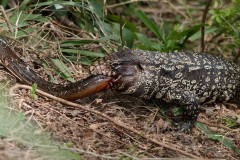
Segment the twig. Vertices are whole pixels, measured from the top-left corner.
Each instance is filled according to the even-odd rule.
[[[202,24],[205,24],[207,16],[208,11],[211,3],[211,0],[208,0],[205,8],[203,13],[202,20]],[[204,39],[205,33],[205,26],[202,26],[201,31],[201,52],[204,52],[205,50],[205,45],[204,41],[205,37]]]
[[[171,5],[169,6],[171,7],[176,11],[179,13],[188,20],[191,21],[191,19],[183,12],[174,5],[170,2],[172,1],[170,1],[166,0],[162,2],[169,4],[167,5]]]
[[[145,139],[153,143],[166,148],[180,153],[190,158],[200,159],[201,157],[196,156],[192,154],[177,148],[173,145],[174,144],[160,142],[152,138],[150,138],[150,136],[142,134],[141,132],[131,127],[130,127],[123,123],[111,117],[110,117],[104,113],[98,111],[81,105],[65,100],[52,95],[37,89],[36,92],[42,95],[59,102],[64,104],[67,105],[82,109],[84,110],[100,116],[110,121],[116,125],[121,127],[132,132]],[[20,88],[29,89],[29,91],[32,87],[30,86],[18,84],[17,84],[10,88],[10,93],[13,93],[15,89],[16,90]]]
[[[32,47],[33,46],[28,45],[21,41],[6,35],[4,36],[8,39],[12,39],[11,40],[16,42],[20,44],[22,44],[20,45],[26,47],[35,53],[37,53],[36,48]],[[38,52],[43,53],[45,53],[39,50]],[[54,43],[55,43],[55,42],[54,41]]]
[[[159,0],[129,0],[131,1],[122,2],[117,4],[109,5],[105,6],[105,8],[111,8],[118,7],[119,6],[128,4],[136,2],[148,2],[153,1],[151,2],[156,2]]]
[[[0,9],[2,13],[6,23],[11,32],[14,32],[13,28],[12,28],[8,17],[3,7],[4,6],[0,6]]]
[[[145,150],[148,149],[148,148],[143,145],[145,144],[143,144],[135,138],[128,134],[122,130],[114,126],[113,128],[119,132],[120,133],[133,140],[134,141],[139,144],[138,147]]]
[[[62,28],[71,30],[81,33],[85,32],[79,29],[74,28],[63,25],[51,19],[50,21],[54,24]]]

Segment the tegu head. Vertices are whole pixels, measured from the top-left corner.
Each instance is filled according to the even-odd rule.
[[[122,92],[130,92],[124,94],[132,94],[131,92],[134,92],[134,89],[130,90],[136,83],[140,81],[142,71],[144,70],[139,62],[140,57],[136,55],[133,51],[134,50],[124,50],[122,51],[113,53],[99,60],[93,64],[90,68],[90,73],[96,75],[101,74],[114,77],[115,79],[113,82],[112,88],[116,90],[120,90]]]

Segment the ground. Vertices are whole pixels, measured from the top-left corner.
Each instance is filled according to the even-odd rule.
[[[35,121],[42,128],[47,131],[50,131],[57,140],[63,143],[70,143],[71,147],[91,152],[104,156],[109,156],[118,158],[123,157],[148,158],[157,158],[161,157],[174,158],[187,157],[178,152],[173,151],[152,143],[151,142],[116,125],[102,117],[71,106],[64,105],[40,95],[38,99],[34,99],[29,96],[29,91],[24,89],[19,89],[13,99],[14,103],[18,111]],[[115,119],[124,123],[128,126],[130,126],[158,141],[168,144],[172,144],[177,148],[185,151],[199,157],[223,159],[238,159],[239,155],[236,154],[222,145],[221,142],[210,140],[200,129],[194,128],[192,134],[181,133],[175,130],[171,124],[169,119],[167,120],[159,113],[159,109],[153,105],[153,101],[145,101],[129,96],[122,95],[110,90],[75,102],[88,108],[89,107],[104,113]],[[199,119],[217,125],[217,127],[209,127],[212,131],[220,133],[232,141],[237,148],[240,148],[240,144],[238,142],[240,139],[239,129],[232,129],[226,130],[218,126],[223,123],[219,121],[227,116],[235,117],[240,111],[232,105],[214,104],[216,105],[204,106],[205,112],[200,114]],[[27,154],[32,150],[21,149],[21,147],[3,139],[1,142],[5,147],[0,147],[1,153],[11,160],[18,159],[10,151],[14,149],[18,151],[20,156],[30,160],[32,155]],[[85,159],[97,159],[96,156],[90,155],[86,153],[81,153]]]

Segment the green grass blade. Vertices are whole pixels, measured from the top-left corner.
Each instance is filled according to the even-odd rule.
[[[115,41],[119,41],[121,39],[120,36],[122,36],[122,41],[124,42],[121,42],[121,46],[122,44],[122,43],[129,48],[132,48],[134,41],[134,36],[131,30],[128,29],[124,27],[122,29],[122,35],[120,35],[120,25],[116,23],[113,23],[113,31],[117,36],[115,40]]]
[[[86,9],[84,10],[92,11],[88,8],[83,6],[81,2],[77,2],[65,1],[47,1],[49,2],[36,3],[38,4],[31,5],[25,8],[39,7],[44,6],[49,6],[57,4],[60,5],[67,5],[76,7]]]
[[[53,59],[53,58],[51,59],[53,63],[54,63],[57,68],[58,66],[59,71],[56,71],[61,77],[66,79],[67,80],[71,82],[75,82],[75,81],[71,76],[70,72],[68,71],[67,67],[62,61],[58,59]]]
[[[70,49],[63,49],[60,51],[68,53],[79,54],[83,56],[98,57],[104,57],[105,55],[106,54],[94,52],[82,50]]]
[[[103,18],[103,11],[102,13],[103,8],[102,4],[97,1],[91,0],[89,2],[89,7],[90,11],[100,18]]]
[[[212,26],[210,27],[205,28],[205,35],[207,35],[211,33],[214,33],[219,30],[218,29],[216,26]],[[195,33],[195,34],[190,37],[190,40],[193,41],[194,41],[201,38],[201,32],[199,29],[199,31]]]
[[[179,41],[183,41],[180,43],[183,43],[192,36],[199,31],[200,31],[201,27],[206,25],[204,24],[198,24],[200,25],[195,25],[189,28],[184,30],[181,32],[173,31],[167,38],[167,40]]]
[[[24,0],[20,5],[19,7],[21,11],[22,10],[26,7],[28,3],[32,2],[32,0]]]
[[[111,40],[114,40],[119,39],[119,35],[115,33],[108,35],[100,38],[101,41],[104,42]]]
[[[200,123],[196,123],[196,126],[203,131],[205,135],[209,138],[213,140],[216,140],[220,142],[226,147],[230,149],[234,152],[240,155],[240,153],[239,149],[235,147],[231,141],[227,139],[223,136],[217,133],[211,133],[211,132],[207,127],[205,124]]]
[[[159,30],[157,25],[143,12],[141,10],[137,10],[136,13],[136,14],[141,21],[157,36],[160,40],[164,42],[163,36],[162,35]]]
[[[72,62],[78,62],[85,65],[91,65],[92,63],[92,62],[89,58],[85,57],[80,58],[82,59],[76,58],[76,56],[65,56],[65,58],[66,58]]]
[[[122,38],[123,36],[124,45],[125,43],[128,48],[132,48],[134,41],[134,36],[131,30],[127,29],[128,28],[123,28],[123,33]]]
[[[151,47],[152,45],[152,43],[144,34],[140,33],[135,33],[139,40],[141,44],[142,44],[146,46]]]
[[[135,33],[135,34],[140,42],[140,45],[138,45],[138,48],[145,50],[157,51],[161,51],[162,49],[162,44],[151,41],[150,39],[143,34],[141,33]]]
[[[201,30],[200,29],[204,26],[208,26],[205,24],[197,24],[199,25],[195,25],[186,30],[185,30],[182,32],[181,33],[182,38],[184,35],[185,37],[182,42],[182,44],[185,43],[186,39],[187,40],[193,35],[197,32]]]
[[[129,22],[129,21],[124,18],[121,19],[120,16],[112,15],[106,15],[105,18],[114,22],[116,22],[120,24],[121,20],[123,25],[124,23],[124,27],[132,31],[133,32],[139,32],[137,28],[134,23]]]
[[[73,39],[69,39],[67,40],[63,40],[65,41],[61,42],[60,46],[63,47],[70,47],[83,45],[88,44],[100,42],[97,40],[85,40]]]

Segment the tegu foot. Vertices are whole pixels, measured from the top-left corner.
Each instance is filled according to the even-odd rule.
[[[193,133],[192,132],[192,129],[195,123],[195,121],[181,121],[183,122],[178,122],[173,124],[177,126],[177,131],[183,132],[189,134]]]
[[[183,117],[181,122],[177,122],[178,128],[179,131],[182,132],[191,133],[191,131],[195,123],[200,112],[199,98],[193,93],[190,91],[185,90],[181,91],[172,90],[170,91],[169,91],[167,95],[168,95],[169,101],[175,103],[180,104],[184,106],[184,108],[182,116]]]

